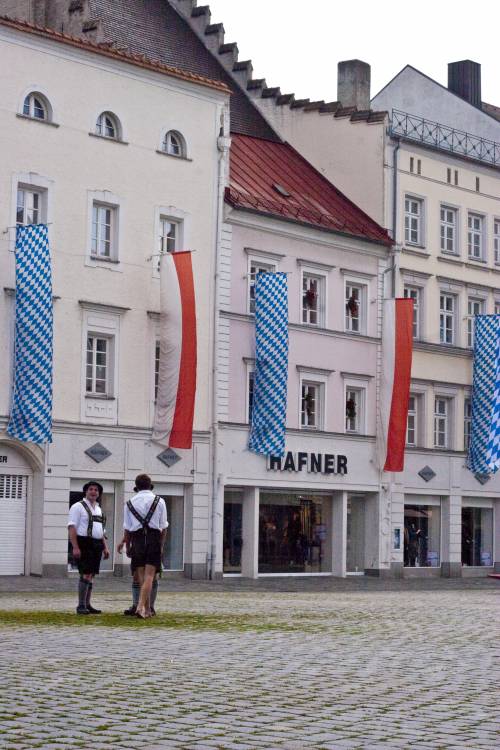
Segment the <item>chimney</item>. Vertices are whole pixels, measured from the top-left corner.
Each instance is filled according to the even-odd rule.
[[[464,60],[448,64],[448,89],[477,108],[482,109],[481,96],[481,65],[470,60]]]
[[[357,59],[353,60],[338,62],[337,98],[342,107],[355,107],[359,110],[368,110],[370,107],[370,82],[371,74],[370,65]]]

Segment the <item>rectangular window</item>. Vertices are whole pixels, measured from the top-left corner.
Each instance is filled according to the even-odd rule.
[[[87,338],[86,365],[86,393],[93,395],[109,395],[110,385],[110,339],[90,334]]]
[[[415,172],[414,171],[414,157],[410,157],[410,168],[409,168],[411,173]]]
[[[421,294],[420,287],[404,286],[404,297],[413,300],[413,319],[412,330],[414,339],[420,339],[420,334]]]
[[[405,242],[411,244],[422,245],[423,243],[422,221],[423,211],[423,204],[422,200],[410,197],[405,197]]]
[[[24,225],[37,224],[42,222],[42,193],[33,189],[23,188],[18,188],[17,193],[16,220],[16,225]]]
[[[158,339],[155,343],[155,348],[154,371],[154,399],[156,403],[158,393],[159,378],[160,368],[160,342]]]
[[[418,399],[416,395],[411,394],[409,398],[408,407],[407,430],[407,437],[406,442],[408,446],[416,446],[418,438]]]
[[[470,444],[471,431],[472,409],[472,403],[470,398],[465,398],[464,403],[464,448],[465,452],[468,452]]]
[[[361,433],[363,422],[363,400],[364,390],[359,388],[348,387],[346,390],[346,403],[345,408],[346,420],[345,424],[346,432],[353,433]]]
[[[493,237],[494,255],[494,264],[500,264],[500,219],[494,219],[494,233]]]
[[[490,567],[494,565],[493,554],[493,508],[468,507],[462,507],[462,565],[467,566],[483,566]]]
[[[160,217],[160,252],[173,252],[178,250],[179,223],[164,217]]]
[[[482,260],[484,255],[483,251],[484,239],[484,217],[478,214],[468,213],[468,257],[475,260]]]
[[[467,346],[472,349],[474,345],[474,338],[475,316],[483,314],[484,310],[484,301],[476,299],[469,298],[468,301],[467,330]]]
[[[446,206],[441,206],[440,213],[440,243],[441,251],[446,253],[457,254],[458,252],[457,236],[458,214],[457,210]]]
[[[456,297],[453,295],[444,293],[440,293],[440,343],[453,344],[455,343],[455,337]]]
[[[262,263],[259,261],[254,261],[250,261],[249,286],[249,302],[248,306],[250,315],[255,313],[255,281],[258,273],[272,273],[276,271],[276,267],[274,264],[266,263]]]
[[[322,406],[321,390],[322,386],[318,383],[302,381],[301,386],[301,427],[311,429],[320,429],[321,425],[321,410]]]
[[[454,183],[457,187],[459,183],[459,174],[458,170],[455,170],[454,173]]]
[[[447,168],[447,183],[451,184],[452,180],[452,170],[449,168]]]
[[[419,158],[417,161],[417,174],[420,175],[421,175],[421,161]]]
[[[437,397],[435,398],[434,415],[434,447],[439,448],[449,448],[449,398]]]
[[[302,277],[302,322],[311,325],[320,325],[322,322],[321,317],[324,304],[323,279],[312,274],[304,273]]]
[[[404,509],[404,567],[439,567],[440,563],[440,508],[437,506],[417,504],[413,505],[405,504]]]
[[[477,177],[475,179],[475,186],[476,192],[479,192],[480,190],[480,179],[481,178]]]
[[[248,423],[250,424],[252,421],[253,407],[254,389],[255,375],[254,371],[248,372],[247,385],[247,397]]]
[[[92,228],[91,255],[96,257],[105,258],[111,258],[113,253],[113,239],[115,216],[115,209],[105,205],[94,202],[92,208]]]
[[[345,330],[356,333],[363,333],[365,326],[365,311],[366,287],[362,285],[348,282],[345,288]]]

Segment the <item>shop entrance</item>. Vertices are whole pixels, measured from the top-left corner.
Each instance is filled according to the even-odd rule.
[[[259,574],[287,573],[291,574],[331,572],[331,498],[300,493],[261,492],[259,510]]]
[[[365,564],[365,498],[361,496],[349,496],[347,503],[347,532],[346,555],[346,569],[347,573],[356,574],[364,574]]]
[[[424,567],[440,567],[440,507],[439,502],[429,498],[428,504],[420,503],[405,504],[404,511],[404,566],[409,568]]]
[[[241,492],[233,491],[226,491],[224,498],[223,541],[223,574],[241,574],[242,570],[243,523],[243,497]]]
[[[25,571],[26,520],[27,510],[28,476],[12,474],[0,474],[0,547],[1,551],[0,560],[0,575],[24,575]]]
[[[103,512],[106,517],[106,526],[107,542],[111,556],[106,560],[102,559],[100,567],[101,572],[112,572],[114,568],[115,540],[115,496],[114,483],[97,479],[103,485],[104,491],[101,500],[101,507]],[[70,492],[69,499],[69,508],[75,503],[83,499],[83,492],[74,490]],[[72,555],[72,546],[68,541],[68,570],[74,572],[78,569]],[[82,480],[81,485],[85,484]],[[75,482],[72,481],[72,487]],[[78,480],[77,484],[81,484]]]
[[[483,566],[493,566],[493,509],[486,507],[462,507],[462,566],[476,567]]]

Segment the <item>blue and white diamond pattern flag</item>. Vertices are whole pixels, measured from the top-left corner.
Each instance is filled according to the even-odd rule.
[[[43,224],[18,226],[16,240],[16,296],[14,389],[12,411],[7,430],[8,434],[21,441],[40,444],[52,441],[52,369],[53,323],[51,267],[47,226]]]
[[[492,474],[500,468],[500,315],[481,315],[475,317],[475,331],[471,435],[467,466],[472,472],[482,474]]]
[[[288,371],[288,298],[286,273],[257,273],[255,285],[255,309],[256,359],[251,430],[249,444],[249,449],[260,454],[282,457],[285,453],[285,439]]]

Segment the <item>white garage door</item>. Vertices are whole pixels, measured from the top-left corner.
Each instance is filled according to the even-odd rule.
[[[23,476],[4,474],[0,474],[0,575],[23,575],[25,571],[25,537],[27,494],[27,477]]]

